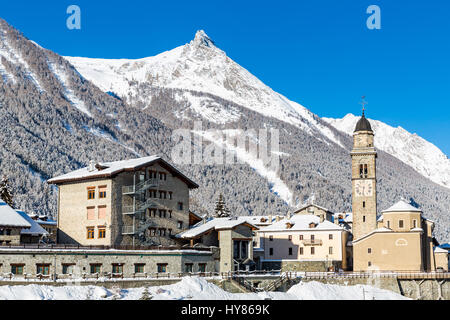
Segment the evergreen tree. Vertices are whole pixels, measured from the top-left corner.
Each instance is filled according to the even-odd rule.
[[[218,201],[216,202],[215,215],[215,216],[220,218],[225,217],[229,217],[230,215],[230,210],[227,208],[222,194],[220,194],[219,197]]]
[[[11,207],[14,208],[14,204],[13,197],[10,185],[9,184],[8,178],[5,176],[3,176],[1,181],[0,184],[0,198],[5,202]]]

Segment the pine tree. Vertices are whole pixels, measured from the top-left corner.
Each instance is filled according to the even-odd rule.
[[[1,181],[0,184],[0,198],[5,202],[11,207],[14,208],[14,204],[13,197],[10,185],[9,184],[8,178],[5,176],[3,176]]]
[[[227,208],[222,194],[220,194],[219,197],[218,201],[216,202],[215,215],[215,216],[220,218],[225,217],[229,217],[230,215],[230,210]]]

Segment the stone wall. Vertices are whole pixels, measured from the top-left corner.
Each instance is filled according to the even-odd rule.
[[[0,274],[11,273],[11,265],[18,264],[22,264],[24,273],[33,275],[37,275],[37,264],[48,264],[50,276],[55,273],[59,275],[63,274],[63,264],[74,264],[74,274],[87,274],[91,273],[91,264],[101,264],[100,274],[111,273],[113,264],[121,264],[123,267],[123,277],[132,277],[135,272],[135,264],[144,264],[144,272],[149,273],[156,273],[158,270],[158,264],[167,264],[166,272],[177,273],[185,271],[185,264],[189,263],[193,265],[193,272],[199,272],[201,263],[206,265],[205,272],[216,272],[215,267],[214,256],[218,254],[209,251],[187,250],[96,250],[68,249],[0,249]]]
[[[262,261],[262,270],[282,270],[283,272],[288,271],[327,271],[329,267],[333,267],[335,271],[342,268],[342,261]]]

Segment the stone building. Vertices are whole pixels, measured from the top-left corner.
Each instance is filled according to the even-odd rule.
[[[256,264],[253,259],[253,231],[259,229],[241,217],[230,218],[226,218],[213,218],[200,222],[189,230],[177,235],[178,238],[189,242],[192,247],[199,245],[210,247],[216,247],[220,249],[220,258],[215,262],[219,265],[215,267],[222,272],[241,270],[247,270],[255,268]]]
[[[5,249],[0,247],[0,275],[12,274],[16,279],[28,275],[35,276],[39,274],[45,277],[50,277],[56,275],[61,278],[72,275],[76,277],[90,277],[94,275],[103,276],[118,276],[127,278],[140,277],[156,273],[215,272],[214,257],[218,254],[211,249],[181,249],[127,250],[117,250],[109,249],[105,250],[84,248],[75,249],[53,248],[38,249],[20,248],[14,250],[9,248]]]
[[[28,221],[6,203],[0,199],[0,245],[16,245],[20,244],[21,240],[21,231],[25,229],[30,229],[31,225]]]
[[[58,185],[58,243],[89,245],[170,245],[177,244],[174,235],[187,229],[190,222],[189,199],[189,190],[199,186],[166,161],[156,155],[142,158],[112,162],[96,163],[91,161],[89,166],[51,179],[47,182]]]

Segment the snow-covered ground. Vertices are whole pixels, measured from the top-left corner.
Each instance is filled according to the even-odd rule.
[[[46,285],[30,285],[0,286],[0,300],[84,300],[88,299],[97,300],[109,300],[113,299],[136,300],[146,297],[153,300],[262,300],[266,299],[279,300],[360,300],[364,299],[371,300],[398,300],[407,298],[393,292],[365,285],[344,286],[325,284],[314,282],[300,283],[294,286],[285,293],[281,292],[270,292],[235,294],[225,291],[203,278],[195,277],[185,277],[179,282],[172,285],[123,289],[108,289],[98,286],[63,286],[59,287]]]

